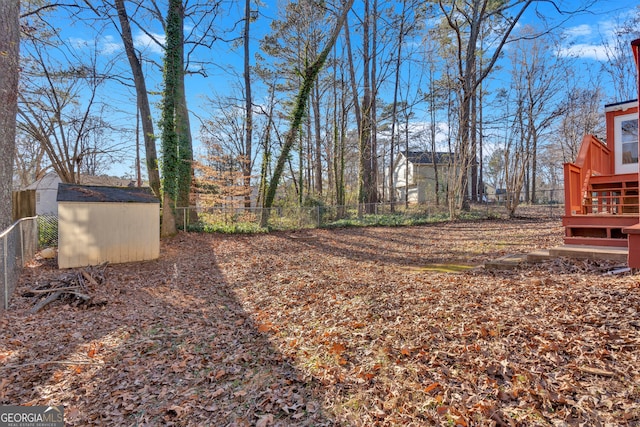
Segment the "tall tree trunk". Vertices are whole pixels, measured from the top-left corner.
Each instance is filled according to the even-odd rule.
[[[538,133],[533,122],[530,121],[530,126],[529,131],[531,135],[531,152],[530,156],[531,166],[531,197],[530,202],[534,204],[537,202],[536,189],[537,167],[537,147]],[[530,112],[530,117],[533,117],[533,112]]]
[[[377,44],[378,0],[373,0],[372,20],[371,57],[371,115],[371,173],[370,192],[372,196],[371,203],[379,203],[378,190],[378,159],[377,136],[377,68],[376,64],[377,58]]]
[[[176,124],[178,132],[179,150],[180,179],[179,183],[180,189],[178,200],[177,199],[178,206],[187,208],[193,205],[191,197],[193,193],[191,191],[194,185],[195,177],[193,166],[193,146],[188,108],[186,98],[186,93],[184,75],[182,71],[177,83],[177,95]]]
[[[477,149],[477,127],[478,95],[475,91],[471,101],[471,125],[470,129],[471,143],[470,151],[471,167],[470,173],[471,177],[471,199],[473,202],[477,202],[478,186]],[[477,79],[477,72],[474,70],[473,77],[473,82],[474,86]]]
[[[115,4],[117,11],[121,27],[121,36],[133,75],[137,102],[140,113],[144,137],[147,171],[150,187],[156,196],[160,198],[160,179],[156,147],[156,140],[149,101],[147,91],[145,79],[140,62],[135,51],[132,35],[127,13],[124,4],[124,0],[115,0]]]
[[[484,174],[483,143],[483,94],[482,83],[480,83],[479,88],[479,92],[478,99],[479,103],[478,108],[479,118],[478,122],[479,152],[479,178],[478,178],[480,189],[480,202],[485,202],[485,196]]]
[[[262,143],[263,157],[261,168],[260,183],[260,188],[257,203],[265,197],[267,188],[269,171],[270,171],[271,153],[271,134],[273,126],[273,112],[275,105],[274,99],[275,91],[275,85],[270,85],[269,92],[269,110],[267,114],[267,123]]]
[[[302,206],[303,202],[304,192],[304,143],[303,136],[302,123],[301,123],[297,133],[299,150],[298,152],[299,156],[298,186],[298,205]]]
[[[175,215],[175,221],[170,225],[168,209],[173,213],[176,207],[188,207],[192,175],[192,157],[190,131],[184,91],[184,46],[183,23],[184,10],[182,0],[170,0],[167,21],[167,39],[165,53],[165,68],[162,125],[162,138],[164,181],[164,189],[163,199],[167,204],[163,204],[163,235],[175,234],[177,223],[182,223],[180,215]]]
[[[430,64],[429,69],[429,86],[430,84],[429,96],[430,108],[429,112],[430,116],[430,128],[431,150],[434,170],[434,174],[435,186],[434,184],[435,202],[436,206],[440,205],[439,196],[439,185],[440,181],[439,179],[438,160],[436,142],[436,109],[435,100],[436,96],[435,91],[434,72],[434,68],[433,64]]]
[[[370,51],[370,37],[369,24],[371,19],[369,5],[369,0],[364,0],[364,12],[362,28],[363,46],[362,56],[363,70],[363,95],[361,112],[362,114],[362,121],[361,132],[359,136],[360,161],[359,164],[359,185],[358,198],[360,206],[364,206],[367,213],[373,213],[375,199],[375,195],[372,189],[373,178],[372,159],[373,155],[372,151],[371,107],[372,107],[371,96],[370,65],[371,60]]]
[[[321,196],[323,192],[322,156],[321,120],[320,119],[320,93],[318,85],[315,84],[312,99],[313,113],[314,119],[314,132],[315,148],[314,167],[315,189],[317,195]]]
[[[334,141],[333,158],[333,166],[335,189],[335,198],[338,209],[337,215],[342,218],[345,201],[344,175],[345,163],[345,144],[344,146],[346,116],[345,95],[346,89],[343,75],[340,80],[341,85],[339,91],[337,85],[338,81],[337,74],[337,67],[334,67],[333,104],[334,104],[333,115],[333,137]],[[338,92],[341,94],[338,98]]]
[[[12,223],[12,198],[13,166],[15,154],[15,144],[19,71],[19,43],[20,39],[19,30],[19,0],[1,0],[0,5],[0,56],[0,106],[0,153],[0,232]]]
[[[401,61],[401,55],[403,43],[405,19],[405,14],[406,0],[403,0],[403,8],[400,23],[396,61],[392,110],[391,138],[390,153],[391,158],[390,163],[389,184],[391,211],[395,211],[395,199],[394,178],[392,170],[392,166],[394,161],[394,150],[396,135],[397,111],[397,103],[399,88]],[[408,193],[408,182],[405,181],[405,193]],[[404,155],[408,157],[408,150]]]
[[[251,207],[251,185],[252,151],[253,126],[251,76],[250,71],[250,42],[251,0],[245,0],[244,35],[243,33],[244,53],[244,72],[245,94],[245,110],[246,120],[244,157],[241,161],[241,166],[243,174],[243,181],[245,192],[244,200],[246,209]]]
[[[353,95],[354,110],[356,121],[358,135],[362,134],[362,113],[360,107],[356,76],[351,44],[350,37],[349,25],[348,21],[345,21],[344,27],[345,41],[347,49],[348,63],[349,67],[350,81],[351,88]]]

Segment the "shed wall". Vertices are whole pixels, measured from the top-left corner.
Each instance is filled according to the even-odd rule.
[[[59,268],[69,268],[100,264],[104,262],[119,263],[158,259],[160,242],[159,235],[159,204],[153,203],[94,203],[58,202],[58,225],[59,229],[58,256]]]

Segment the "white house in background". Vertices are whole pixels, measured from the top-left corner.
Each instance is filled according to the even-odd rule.
[[[54,172],[48,172],[33,183],[22,190],[35,190],[36,204],[36,215],[58,215],[57,201],[56,200],[58,192],[58,184],[62,182],[58,175]],[[121,187],[132,186],[133,181],[107,176],[96,176],[80,175],[81,184],[87,185],[108,186],[119,186]]]
[[[426,203],[430,201],[435,201],[436,169],[438,176],[438,194],[445,195],[450,167],[453,160],[453,153],[445,152],[437,152],[409,151],[408,155],[404,152],[399,153],[392,165],[395,201],[404,201],[407,193],[409,203]],[[386,197],[389,197],[388,169],[384,184]]]

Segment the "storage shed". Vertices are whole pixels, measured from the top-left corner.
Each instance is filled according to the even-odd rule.
[[[159,200],[154,196],[149,188],[89,186],[60,183],[58,189],[57,199],[58,205],[58,268],[69,268],[100,264],[104,262],[119,263],[157,259],[159,255],[160,237],[160,227]]]

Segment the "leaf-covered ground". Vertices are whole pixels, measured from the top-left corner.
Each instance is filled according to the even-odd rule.
[[[562,232],[559,222],[515,220],[447,223],[419,227],[318,230],[251,236],[181,234],[163,243],[159,261],[107,266],[105,285],[89,287],[93,297],[106,305],[84,308],[68,301],[56,301],[36,314],[28,314],[36,299],[21,294],[62,274],[43,260],[26,269],[9,310],[0,316],[0,404],[40,405],[63,404],[67,425],[307,426],[337,425],[352,426],[489,426],[640,425],[640,277],[632,275],[606,275],[609,264],[580,261],[555,260],[506,272],[471,268],[503,255],[560,245]]]

